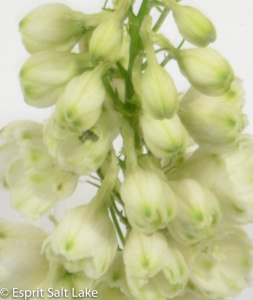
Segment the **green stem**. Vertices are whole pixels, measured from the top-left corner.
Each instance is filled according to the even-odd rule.
[[[148,15],[154,3],[150,3],[149,0],[143,0],[143,1],[137,16],[134,15],[133,12],[130,12],[129,19],[129,33],[131,37],[130,48],[130,55],[129,60],[128,73],[131,79],[134,62],[136,57],[139,53],[142,48],[142,43],[139,34],[140,27],[143,20],[146,15]],[[128,99],[131,99],[134,93],[133,85],[132,84],[131,80],[129,80],[127,85],[126,88],[126,94]]]
[[[125,239],[120,227],[116,216],[114,210],[112,206],[109,209],[112,219],[115,229],[121,242],[124,247],[125,244]]]
[[[123,113],[125,110],[124,104],[123,104],[114,92],[109,79],[108,76],[109,75],[106,75],[102,77],[102,80],[106,90],[116,109],[121,112]]]
[[[170,11],[171,10],[167,7],[165,7],[156,23],[154,26],[152,30],[155,32],[157,32],[160,28],[164,22]]]

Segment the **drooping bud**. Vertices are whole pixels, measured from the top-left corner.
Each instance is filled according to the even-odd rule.
[[[117,61],[120,57],[120,53],[123,43],[123,22],[128,10],[131,0],[127,0],[125,1],[121,1],[112,15],[111,18],[100,24],[94,31],[90,40],[89,49],[90,54],[94,61],[101,61],[107,63],[113,63]]]
[[[112,143],[118,133],[116,123],[113,114],[108,111],[104,111],[101,115],[98,121],[90,129],[80,133],[72,132],[66,129],[61,129],[55,121],[54,115],[48,120],[44,127],[44,140],[50,153],[56,160],[62,168],[79,175],[88,175],[97,170],[103,163],[109,151],[112,147]]]
[[[173,219],[175,212],[176,197],[166,182],[156,174],[150,171],[145,170],[139,167],[135,169],[127,171],[124,181],[121,186],[120,193],[125,206],[126,213],[130,223],[136,230],[146,233],[151,233],[161,228],[163,228]]]
[[[202,12],[197,9],[193,7],[187,6],[183,6],[179,4],[174,0],[164,0],[165,3],[173,12],[174,19],[178,27],[179,31],[185,40],[197,46],[202,47],[206,47],[210,43],[215,41],[216,37],[216,31],[214,26],[210,20],[205,16],[204,16]]]
[[[230,229],[224,230],[214,239],[209,242],[196,258],[193,264],[191,275],[191,278],[196,285],[204,292],[208,295],[214,297],[229,297],[237,295],[248,283],[253,264],[252,249],[252,244],[245,232],[239,229]]]
[[[141,102],[142,107],[144,111],[150,114],[153,118],[158,119],[170,118],[175,115],[178,109],[179,101],[178,93],[172,78],[162,66],[160,66],[156,58],[151,38],[151,18],[145,17],[140,30],[140,34],[146,51],[148,65],[143,74],[141,69],[142,61],[139,57],[136,59],[133,71],[133,80],[134,88]]]
[[[115,257],[118,245],[116,234],[107,211],[106,204],[110,198],[112,190],[116,182],[118,171],[116,164],[116,158],[114,158],[103,182],[96,196],[86,205],[79,206],[72,209],[66,214],[56,227],[52,234],[48,237],[43,246],[47,256],[48,260],[57,262],[60,259],[65,268],[71,273],[82,271],[90,278],[96,279],[102,276],[110,266]]]
[[[67,51],[71,50],[78,42],[90,27],[95,26],[105,19],[109,17],[107,12],[103,12],[99,14],[91,15],[86,15],[80,12],[71,10],[68,6],[58,3],[53,3],[40,6],[36,8],[23,18],[19,25],[19,29],[23,37],[23,42],[28,52],[33,53],[46,50]]]
[[[178,51],[175,55],[176,58],[181,71],[187,78],[194,88],[206,95],[218,96],[225,93],[229,91],[232,80],[233,82],[234,76],[233,71],[230,65],[218,52],[213,49],[209,48],[195,48],[191,49],[186,49]]]
[[[172,158],[179,155],[183,154],[186,149],[188,140],[186,131],[180,120],[178,116],[176,115],[170,119],[158,120],[153,119],[149,114],[145,114],[140,118],[140,122],[144,137],[145,142],[147,146],[150,150],[156,157],[163,158]]]
[[[221,102],[218,98],[214,97],[211,99],[199,93],[191,87],[180,102],[179,115],[181,120],[194,140],[208,151],[218,154],[232,150],[237,146],[240,135],[246,124],[245,115],[240,111],[234,109],[225,103]]]
[[[60,168],[49,154],[42,140],[42,125],[34,122],[24,121],[10,123],[2,130],[0,135],[2,139],[7,142],[0,148],[0,158],[6,160],[3,165],[2,176],[3,183],[11,193],[11,202],[13,207],[22,213],[22,215],[32,221],[36,220],[51,209],[55,205],[57,201],[67,198],[72,194],[76,187],[78,177],[72,173],[66,171]],[[11,150],[10,154],[16,154],[12,158],[5,152]]]
[[[180,252],[169,247],[165,237],[160,233],[157,232],[149,236],[138,233],[132,230],[126,243],[123,253],[126,270],[127,281],[130,291],[134,297],[139,300],[146,299],[157,299],[165,300],[169,298],[173,298],[183,290],[188,280],[188,271],[183,257]]]
[[[102,109],[102,105],[105,98],[105,92],[101,78],[103,66],[99,66],[91,71],[87,71],[81,75],[74,78],[68,83],[63,93],[60,97],[57,102],[56,109],[56,116],[57,122],[60,127],[68,129],[75,132],[81,133],[91,128],[95,124],[99,117],[101,113]]]
[[[177,241],[189,244],[194,244],[211,235],[222,215],[222,209],[216,198],[211,192],[204,188],[196,181],[189,179],[183,179],[185,180],[170,181],[170,186],[174,192],[178,197],[178,213],[172,222],[168,226],[171,234]]]
[[[0,220],[0,227],[0,286],[10,289],[14,288],[25,289],[34,289],[41,287],[49,270],[49,265],[45,257],[41,252],[41,247],[43,242],[47,235],[43,230],[30,224],[6,221]]]
[[[88,55],[89,54],[80,54],[61,52],[43,51],[33,55],[26,61],[21,70],[20,75],[20,81],[26,103],[32,106],[39,107],[47,107],[55,104],[60,95],[63,91],[67,83],[74,77],[82,73],[86,67],[92,67]]]

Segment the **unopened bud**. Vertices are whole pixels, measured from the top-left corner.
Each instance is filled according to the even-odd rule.
[[[21,70],[20,75],[20,81],[26,103],[36,107],[47,107],[55,104],[60,95],[63,91],[67,83],[74,77],[82,73],[86,67],[90,67],[91,65],[88,54],[78,54],[62,52],[43,51],[33,55],[26,61]]]
[[[205,47],[216,39],[216,31],[214,26],[210,20],[205,16],[204,16],[202,12],[197,9],[193,7],[180,5],[174,0],[164,0],[165,4],[169,6],[173,12],[174,19],[178,27],[179,31],[185,40],[197,46],[201,47]]]
[[[163,228],[171,221],[175,213],[175,209],[176,197],[166,182],[156,174],[138,167],[139,168],[127,172],[125,179],[121,187],[120,192],[122,199],[125,204],[126,213],[130,223],[138,231],[146,233],[151,233],[158,229]]]
[[[101,78],[101,68],[99,67],[91,71],[88,71],[79,76],[76,77],[71,80],[66,87],[65,90],[57,102],[56,109],[56,114],[57,122],[60,127],[68,129],[72,131],[80,133],[89,129],[95,124],[99,117],[101,113],[102,109],[102,105],[105,98],[105,92]]]
[[[71,10],[68,6],[58,3],[54,3],[52,4],[46,4],[36,8],[23,18],[19,25],[19,29],[22,35],[24,44],[28,52],[33,53],[45,50],[68,51],[74,47],[90,27],[95,26],[108,17],[108,13],[104,12],[99,14],[91,15],[86,15],[80,12]]]
[[[192,88],[190,88],[180,103],[179,114],[181,120],[194,140],[200,145],[206,148],[205,150],[218,154],[233,150],[238,144],[238,140],[243,129],[245,128],[246,122],[245,116],[241,112],[236,110],[224,103],[223,103],[216,98],[210,99],[199,93]]]
[[[169,185],[178,197],[178,213],[172,223],[168,225],[171,234],[177,241],[189,244],[193,244],[211,235],[222,215],[222,210],[220,204],[212,193],[198,184],[198,182],[190,179],[184,179],[186,180],[170,181]]]
[[[217,96],[226,93],[230,88],[231,82],[233,81],[234,77],[233,71],[230,65],[218,52],[213,49],[209,48],[194,48],[192,49],[186,49],[178,51],[176,55],[177,60],[181,71],[187,78],[194,88],[204,94],[208,95]]]
[[[147,114],[141,116],[140,122],[144,137],[145,142],[147,146],[150,150],[156,157],[163,158],[171,158],[183,154],[186,149],[187,145],[187,133],[178,116],[176,115],[170,119],[156,120]]]

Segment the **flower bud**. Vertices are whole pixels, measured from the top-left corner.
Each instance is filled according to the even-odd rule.
[[[128,170],[125,177],[124,181],[121,186],[120,193],[125,206],[126,213],[130,223],[136,230],[146,233],[151,233],[166,226],[169,221],[174,217],[176,198],[174,194],[171,190],[166,181],[161,178],[153,172],[147,171],[139,167],[138,167],[133,170]]]
[[[118,244],[114,229],[107,212],[106,208],[102,203],[99,206],[95,198],[89,204],[76,207],[68,212],[60,222],[52,233],[44,243],[44,249],[49,261],[57,261],[60,259],[67,271],[71,273],[82,271],[90,278],[96,279],[102,276],[107,270],[115,257]]]
[[[224,157],[229,157],[230,155],[222,156],[209,153],[200,148],[192,154],[192,156],[179,168],[167,174],[167,178],[170,180],[188,179],[193,179],[197,181],[214,195],[221,204],[223,208],[223,219],[232,224],[247,224],[248,222],[252,222],[253,217],[252,205],[251,199],[246,196],[247,192],[240,193],[236,190],[237,188],[229,177],[231,171],[230,166],[227,170],[227,163]],[[235,167],[232,172],[238,173]],[[231,155],[234,155],[232,151]],[[241,174],[239,171],[238,175]]]
[[[33,53],[45,50],[68,51],[74,47],[90,27],[95,26],[108,17],[108,13],[104,12],[100,14],[90,15],[86,15],[80,12],[71,10],[68,6],[58,3],[52,3],[40,6],[31,11],[25,18],[23,18],[19,25],[19,29],[22,35],[24,44],[28,52]]]
[[[43,51],[33,55],[26,61],[21,70],[20,75],[20,81],[26,103],[32,106],[39,107],[47,107],[55,104],[60,95],[71,78],[83,73],[85,67],[90,67],[91,65],[87,54],[80,54],[61,52]]]
[[[178,93],[176,89],[175,85],[171,77],[158,63],[149,64],[144,73],[140,75],[140,85],[134,84],[135,89],[139,97],[144,111],[150,114],[153,118],[158,119],[170,118],[175,115],[177,111],[179,103]]]
[[[157,232],[149,236],[138,233],[132,230],[126,243],[123,254],[126,270],[127,281],[131,293],[137,300],[144,300],[154,299],[165,300],[169,298],[173,298],[183,290],[188,280],[188,276],[187,267],[181,253],[176,250],[169,247],[165,237],[160,233]]]
[[[113,63],[117,61],[120,57],[120,53],[122,48],[123,42],[123,21],[128,10],[131,0],[126,0],[120,2],[116,9],[111,18],[100,24],[98,26],[94,31],[90,40],[89,49],[90,54],[94,61],[102,61],[106,63]]]
[[[36,220],[51,209],[57,201],[67,198],[72,194],[76,187],[78,177],[60,168],[49,154],[42,140],[42,125],[34,122],[22,121],[14,122],[6,126],[2,131],[0,137],[8,141],[0,148],[0,158],[6,160],[1,171],[3,184],[7,187],[11,194],[11,201],[13,208],[17,209],[25,217],[32,221]],[[10,155],[14,154],[14,157],[8,156],[6,151],[10,151]]]
[[[180,103],[179,115],[183,123],[194,140],[208,151],[218,154],[233,150],[238,144],[238,140],[242,131],[245,127],[246,123],[245,116],[240,112],[223,103],[216,98],[211,99],[207,98],[192,88],[190,88]]]
[[[114,117],[110,112],[103,112],[97,123],[95,123],[93,127],[81,133],[72,132],[66,129],[62,129],[55,123],[54,115],[46,122],[44,129],[44,140],[50,153],[56,160],[60,166],[64,169],[79,175],[88,175],[97,170],[103,163],[109,151],[112,147],[112,143],[118,133]]]
[[[216,37],[216,31],[214,26],[210,20],[204,16],[202,12],[195,8],[189,6],[185,6],[179,5],[176,1],[172,0],[164,0],[165,4],[168,5],[173,12],[174,19],[178,27],[179,31],[185,40],[197,46],[202,47],[206,47],[210,43],[215,41]]]
[[[105,98],[105,92],[101,78],[101,68],[99,67],[91,71],[88,71],[79,76],[72,79],[67,85],[64,92],[60,97],[57,102],[56,109],[56,116],[57,122],[60,127],[68,129],[72,131],[80,133],[89,129],[95,124],[99,117],[101,113],[102,109],[102,104]]]
[[[97,279],[105,273],[113,261],[115,257],[118,245],[116,234],[112,224],[105,204],[110,199],[113,188],[117,179],[118,169],[114,158],[108,171],[96,196],[86,205],[79,206],[69,211],[58,224],[53,232],[44,243],[43,248],[46,253],[48,260],[53,261],[61,261],[68,272],[73,273],[82,271],[90,278]]]
[[[107,63],[113,63],[119,59],[119,54],[121,50],[123,41],[123,25],[119,19],[113,17],[103,23],[102,23],[96,28],[91,37],[89,47],[89,51],[91,56],[94,61],[101,61]]]
[[[153,119],[150,115],[145,114],[141,117],[140,122],[144,137],[145,142],[147,146],[150,150],[156,157],[163,158],[171,158],[182,154],[185,152],[187,145],[187,140],[188,140],[186,131],[180,120],[178,116],[176,115],[170,119],[158,120]]]
[[[133,71],[133,82],[134,88],[141,102],[143,110],[151,115],[153,118],[158,119],[170,118],[175,115],[178,109],[179,101],[178,93],[173,80],[163,67],[159,65],[153,46],[151,30],[152,21],[151,18],[146,16],[143,21],[140,30],[140,35],[146,52],[147,62],[147,66],[144,73],[142,71],[142,60],[138,56],[135,61]]]
[[[174,181],[170,181],[170,186],[174,192],[178,197],[178,213],[172,223],[168,225],[171,234],[177,241],[189,244],[194,244],[211,235],[217,223],[221,219],[222,213],[222,209],[219,203],[213,194],[206,189],[200,186],[197,181],[189,179],[183,179],[185,180]]]
[[[0,286],[10,289],[14,288],[25,289],[35,289],[42,286],[42,284],[49,270],[49,266],[45,256],[41,254],[41,247],[43,242],[47,235],[42,229],[30,224],[14,222],[9,222],[1,220],[0,223],[0,248],[1,252],[0,261]]]
[[[231,83],[234,77],[233,71],[230,65],[218,52],[213,49],[209,48],[195,48],[193,49],[186,49],[178,51],[175,55],[179,66],[181,71],[187,78],[194,88],[206,95],[218,96],[227,92],[230,88]]]
[[[238,294],[248,283],[253,264],[252,249],[251,241],[245,233],[245,232],[239,229],[231,229],[226,233],[221,233],[204,248],[195,259],[192,269],[191,278],[196,285],[204,292],[213,298],[234,296]]]

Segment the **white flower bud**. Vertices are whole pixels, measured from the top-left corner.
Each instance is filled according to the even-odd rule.
[[[0,224],[0,250],[1,254],[0,259],[0,286],[11,289],[13,288],[28,289],[36,289],[37,287],[41,287],[49,270],[49,265],[44,255],[41,254],[41,247],[43,242],[47,235],[42,229],[29,224],[3,221],[1,219]]]
[[[189,179],[183,179],[185,180],[174,181],[170,181],[170,186],[174,192],[178,197],[178,212],[174,220],[168,225],[171,235],[180,242],[191,244],[198,242],[205,238],[210,236],[213,232],[222,215],[222,209],[219,203],[213,194],[206,189],[200,186],[196,181]]]
[[[208,95],[217,96],[227,92],[230,88],[231,83],[234,77],[233,71],[230,65],[218,52],[213,49],[209,48],[195,48],[193,49],[186,49],[178,51],[175,55],[179,65],[181,71],[187,78],[194,88],[198,90],[202,93]]]
[[[92,71],[88,71],[79,76],[72,79],[67,85],[64,92],[60,97],[57,102],[56,109],[56,115],[57,121],[60,127],[69,129],[72,131],[80,133],[89,129],[95,124],[99,117],[101,113],[102,109],[102,105],[105,98],[105,92],[101,78],[101,68],[99,67]]]
[[[33,221],[39,218],[53,207],[57,201],[67,198],[72,194],[76,187],[78,177],[73,174],[62,169],[57,165],[49,154],[42,140],[42,125],[32,122],[22,121],[24,122],[14,122],[6,126],[1,133],[1,137],[7,141],[0,149],[0,158],[6,160],[1,171],[2,183],[7,187],[11,194],[11,201],[13,208],[17,209],[24,216],[30,220]],[[11,158],[6,152],[7,150],[16,156]]]
[[[176,1],[172,0],[164,0],[165,4],[169,6],[173,12],[174,19],[178,27],[179,31],[185,40],[197,46],[201,47],[205,47],[210,43],[215,41],[216,37],[216,31],[214,26],[208,18],[204,16],[202,12],[197,9],[193,7],[179,5]]]
[[[126,270],[127,281],[130,291],[134,297],[139,300],[152,300],[154,299],[165,300],[169,298],[173,298],[183,290],[188,280],[188,271],[183,257],[180,252],[169,247],[165,237],[160,233],[156,232],[150,236],[143,235],[132,230],[126,243],[123,254]]]
[[[43,246],[49,261],[60,261],[69,272],[73,273],[82,271],[90,278],[97,279],[105,273],[113,261],[115,257],[118,245],[117,238],[115,231],[108,214],[107,208],[105,203],[110,199],[111,193],[116,181],[118,170],[115,159],[114,159],[96,196],[86,205],[79,206],[72,209],[66,214],[56,227],[52,234],[48,237]]]
[[[113,63],[119,59],[119,54],[122,47],[123,39],[123,25],[119,19],[113,17],[112,18],[101,24],[96,28],[90,40],[89,49],[90,54],[93,60]]]
[[[144,139],[147,146],[150,150],[156,157],[163,158],[171,158],[180,155],[184,153],[186,149],[188,140],[186,131],[180,120],[178,116],[176,115],[170,119],[158,120],[153,119],[149,114],[145,114],[140,118],[140,122],[143,133]]]
[[[131,225],[138,231],[146,233],[151,233],[166,226],[172,219],[175,213],[175,209],[176,197],[168,185],[166,181],[153,172],[147,171],[139,167],[138,167],[133,170],[127,170],[124,181],[121,186],[120,193],[125,206],[126,214]]]
[[[36,107],[47,107],[55,104],[60,95],[64,89],[66,84],[70,81],[70,79],[82,73],[85,67],[90,67],[91,65],[87,54],[80,54],[60,52],[44,51],[33,55],[26,61],[21,70],[20,75],[20,81],[26,103]]]
[[[61,260],[65,268],[70,272],[74,272],[83,271],[88,277],[96,279],[102,276],[107,270],[115,257],[118,244],[114,229],[105,206],[94,199],[89,204],[77,207],[69,211],[64,217],[53,232],[46,241],[44,245],[48,260],[55,261]]]
[[[196,258],[193,264],[191,275],[191,278],[196,285],[205,293],[213,297],[222,297],[235,296],[245,288],[248,283],[253,264],[252,249],[252,245],[250,240],[243,230],[236,229],[231,229],[226,233],[221,233],[204,248]]]
[[[175,85],[170,75],[158,64],[152,64],[150,63],[147,67],[143,75],[141,75],[141,85],[139,86],[135,85],[135,89],[138,90],[139,89],[138,93],[140,97],[141,103],[144,111],[147,111],[153,118],[158,119],[170,118],[175,115],[177,111],[179,103],[178,93],[176,89]]]
[[[247,224],[248,222],[252,222],[253,218],[252,203],[250,196],[247,198],[247,191],[239,192],[236,186],[229,177],[233,167],[227,167],[226,157],[231,155],[222,156],[216,155],[206,152],[201,148],[193,153],[193,155],[185,162],[183,166],[167,174],[167,178],[170,180],[176,180],[189,178],[197,181],[204,187],[210,191],[216,197],[223,207],[223,219],[232,224]],[[235,154],[235,158],[234,162],[238,161]],[[232,172],[237,172],[235,167]],[[235,151],[230,154],[234,156]],[[239,171],[238,176],[241,174]],[[240,148],[239,152],[240,154],[241,148]],[[250,159],[249,164],[250,166]]]
[[[126,0],[120,2],[116,10],[113,14],[111,18],[100,24],[98,26],[94,31],[90,40],[89,48],[89,52],[94,61],[102,61],[106,63],[113,63],[117,61],[120,57],[122,47],[123,43],[123,20],[128,9],[130,4],[130,0]]]
[[[25,18],[23,18],[19,25],[19,29],[23,37],[23,42],[28,52],[33,53],[45,50],[68,51],[74,47],[90,27],[95,26],[108,17],[108,13],[104,12],[100,14],[90,15],[86,15],[80,12],[71,10],[68,6],[58,3],[52,3],[40,6],[31,11]]]
[[[46,122],[44,129],[44,140],[50,153],[56,160],[60,166],[64,169],[79,175],[88,175],[97,170],[103,163],[109,151],[112,147],[112,143],[118,133],[114,117],[110,112],[103,112],[97,123],[95,123],[93,127],[82,133],[77,133],[64,129],[59,128],[59,127],[55,121],[54,115]]]
[[[140,35],[146,52],[147,60],[147,66],[143,74],[142,71],[142,60],[138,56],[135,61],[133,69],[133,82],[134,88],[141,102],[142,107],[144,111],[150,114],[153,118],[158,119],[170,118],[175,115],[178,109],[179,101],[178,93],[173,80],[164,68],[160,66],[157,60],[153,46],[151,31],[151,18],[146,16],[144,19],[140,29]]]
[[[181,120],[194,140],[208,151],[218,154],[233,150],[238,144],[238,140],[243,129],[245,128],[246,122],[245,116],[241,112],[234,109],[228,105],[220,101],[216,98],[211,99],[202,95],[192,88],[190,88],[180,103],[179,114]]]

